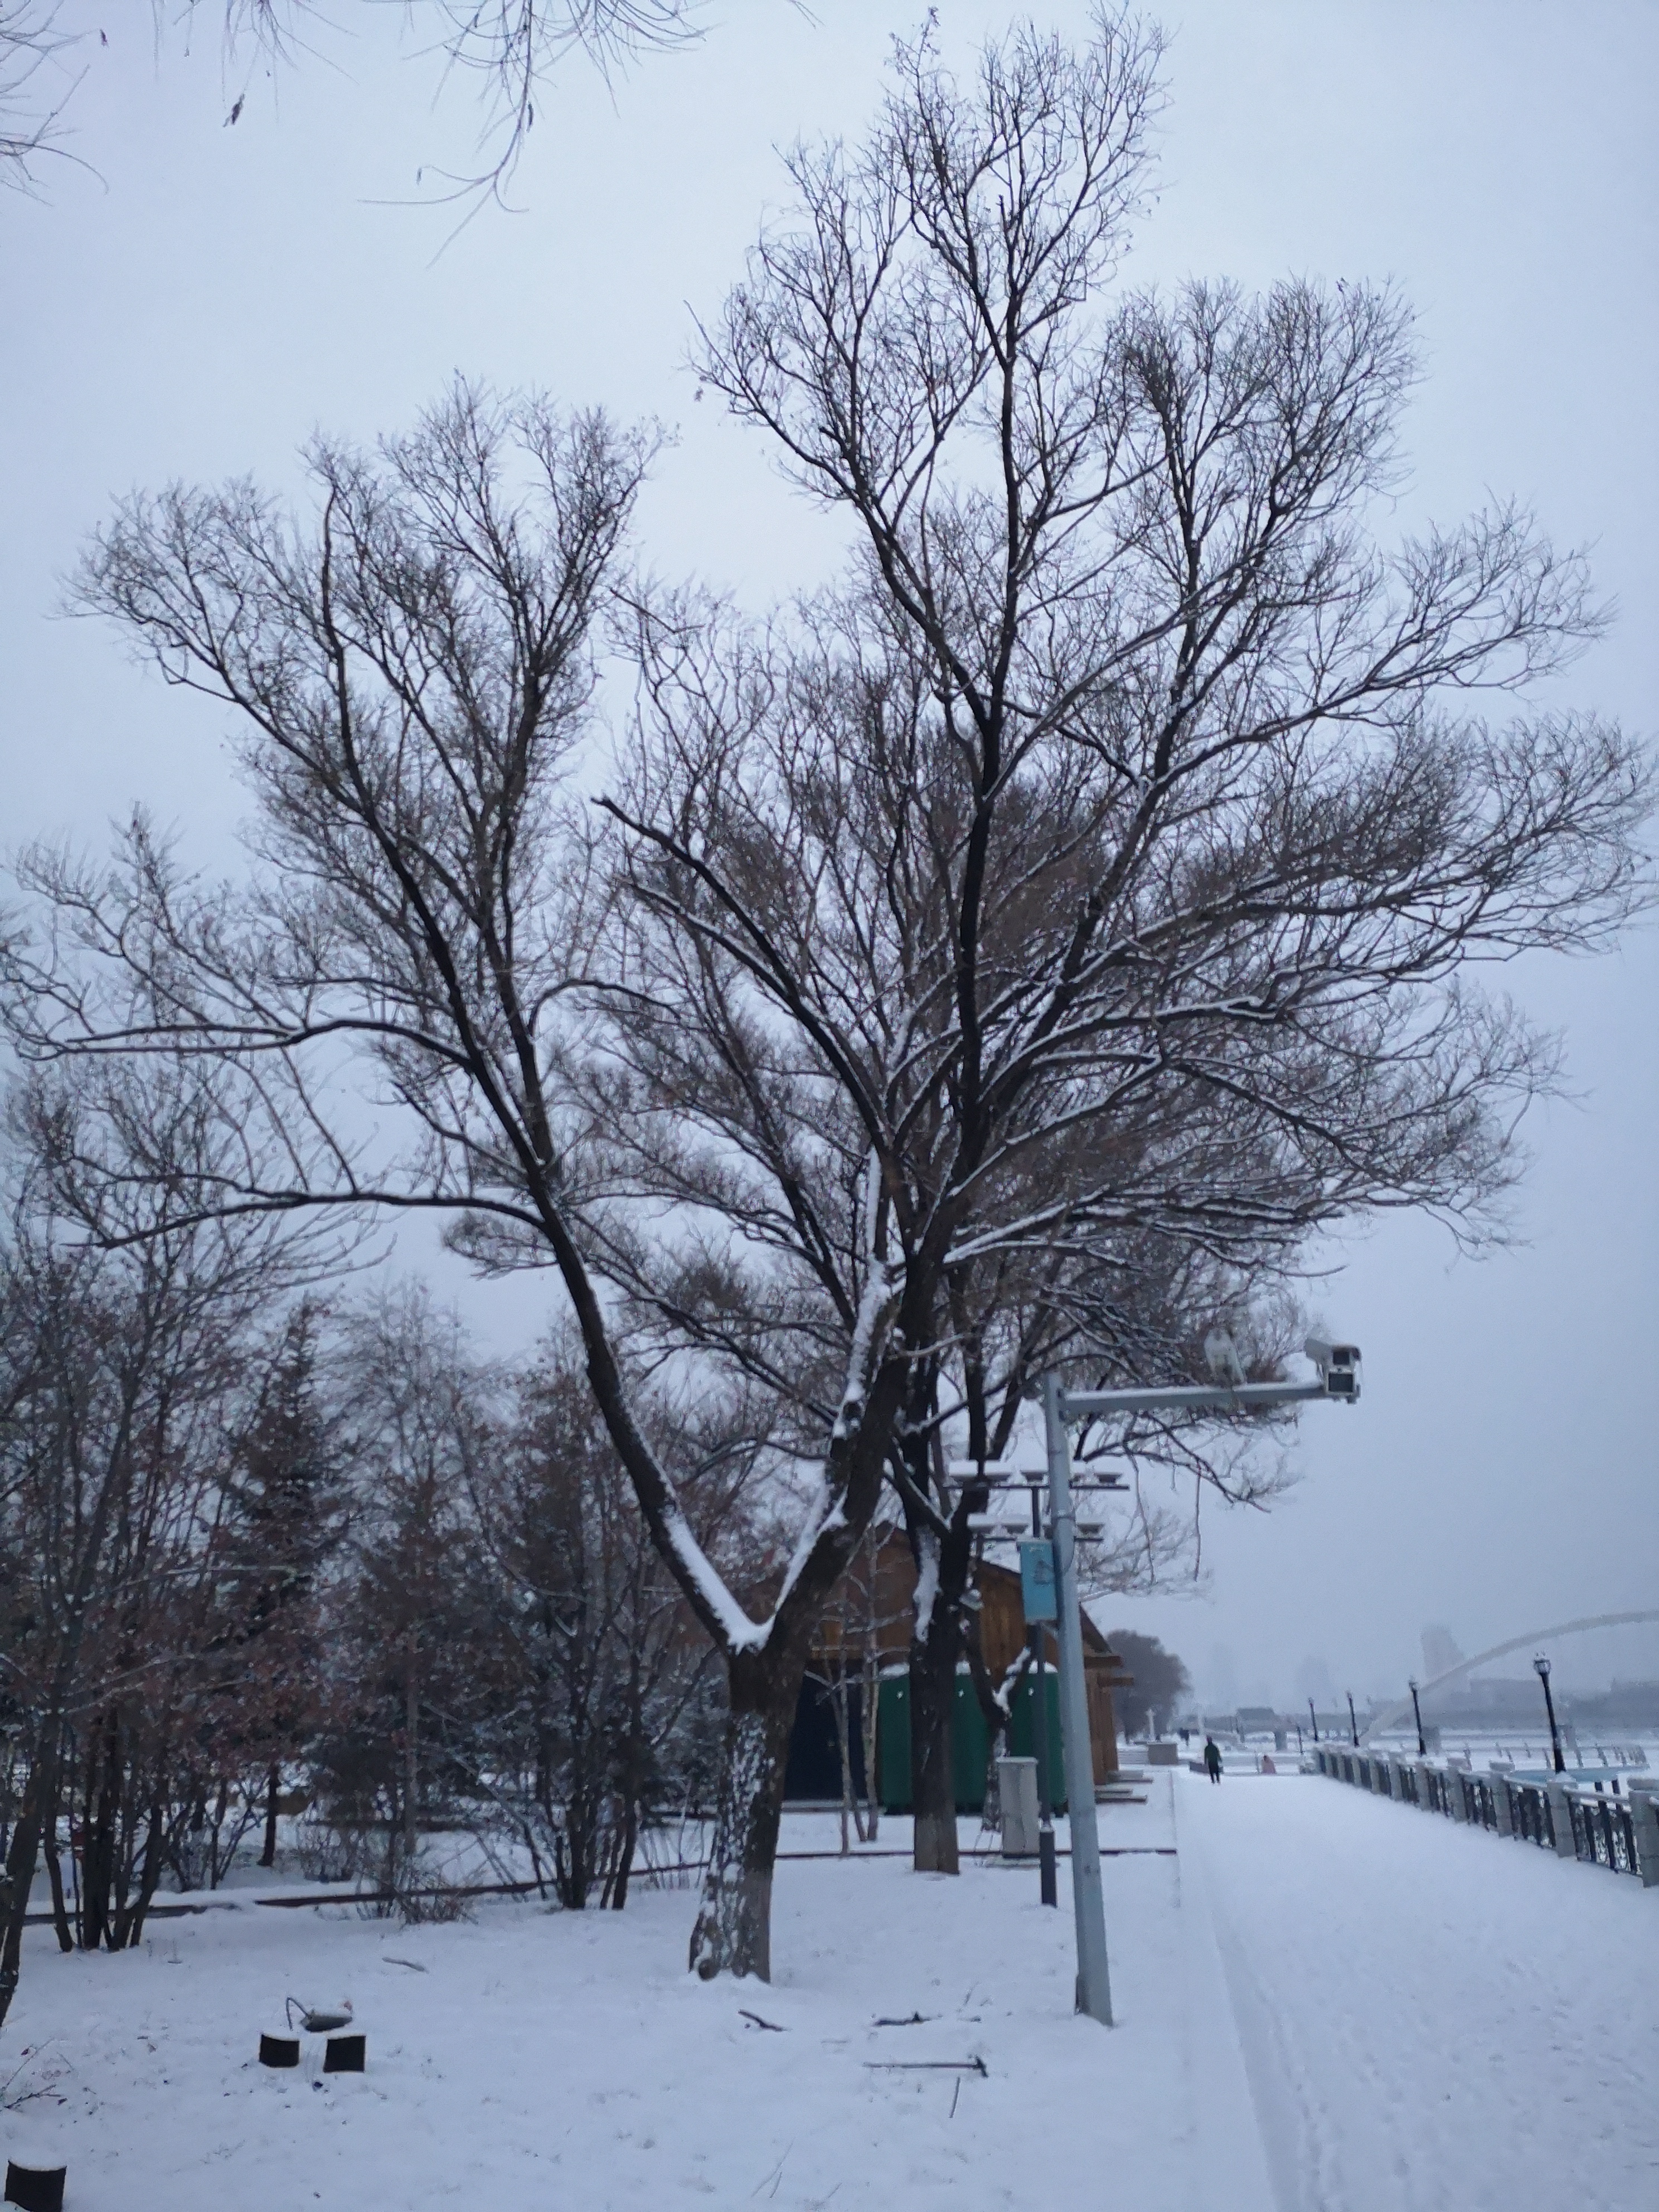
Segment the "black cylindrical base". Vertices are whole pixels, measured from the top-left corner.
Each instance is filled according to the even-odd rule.
[[[331,2036],[325,2045],[323,2069],[325,2073],[355,2071],[362,2072],[365,2069],[366,2039],[363,2034]]]
[[[1045,1906],[1057,1906],[1057,1870],[1054,1835],[1052,1828],[1044,1827],[1039,1831],[1039,1845],[1041,1900]]]
[[[8,2161],[4,2202],[21,2209],[21,2212],[62,2212],[66,2171],[64,2166],[46,2167],[26,2166]]]
[[[294,2068],[299,2065],[300,2046],[298,2038],[289,2039],[261,2033],[259,2046],[259,2063],[276,2068]]]

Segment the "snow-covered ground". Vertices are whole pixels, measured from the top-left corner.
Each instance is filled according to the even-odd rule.
[[[298,2208],[661,2208],[678,2203],[915,2212],[1069,2201],[1157,2212],[1486,2212],[1571,2202],[1577,2212],[1636,2212],[1659,2203],[1659,1891],[1312,1778],[1232,1776],[1218,1790],[1183,1771],[1154,1778],[1147,1804],[1100,1808],[1117,2027],[1109,2033],[1071,2014],[1071,1911],[1044,1912],[1030,1873],[969,1863],[959,1881],[911,1875],[902,1860],[786,1862],[778,1873],[772,1985],[694,1983],[683,1970],[694,1891],[644,1891],[619,1916],[484,1901],[470,1923],[408,1929],[338,1909],[283,1912],[248,1903],[155,1926],[137,1954],[59,1958],[48,1929],[30,1929],[22,1988],[0,2052],[11,2096],[52,2081],[57,2094],[0,2113],[0,2152],[54,2137],[70,2164],[68,2212],[167,2205],[172,2212],[298,2212]],[[321,2076],[319,2045],[297,2075],[260,2069],[256,2042],[290,1993],[317,2005],[349,1999],[368,2039],[366,2075]],[[786,1847],[834,1847],[833,1819],[789,1820]],[[906,1842],[904,1823],[886,1822],[883,1847]]]
[[[1584,2212],[1647,2212],[1659,2204],[1659,1889],[1315,1777],[1275,1781],[1240,1778],[1208,1791],[1190,1777],[1176,1798],[1183,1877],[1204,1888],[1246,2060],[1279,2212],[1516,2212],[1567,2203]]]

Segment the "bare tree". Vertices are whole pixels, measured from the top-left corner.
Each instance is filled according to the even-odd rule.
[[[583,52],[606,76],[638,55],[690,43],[699,35],[696,0],[356,0],[351,11],[364,24],[395,8],[414,37],[416,52],[441,54],[449,71],[475,79],[482,93],[485,115],[478,142],[483,167],[472,174],[447,177],[444,198],[481,200],[501,195],[514,175],[536,119],[536,98],[572,52]],[[70,73],[76,48],[91,35],[59,31],[60,0],[0,0],[0,181],[33,190],[42,152],[64,153],[60,118],[82,72]],[[155,33],[204,18],[217,22],[230,60],[245,48],[268,63],[295,65],[309,56],[319,36],[341,24],[340,0],[151,0]],[[61,82],[39,98],[42,72],[55,70]],[[245,94],[235,98],[227,121],[240,120]]]
[[[169,1221],[312,1208],[434,1208],[459,1217],[458,1237],[486,1264],[554,1263],[568,1289],[595,1398],[659,1549],[727,1667],[731,1706],[712,1868],[694,1950],[701,1969],[767,1972],[769,1893],[783,1758],[811,1626],[880,1494],[886,1435],[903,1368],[884,1356],[895,1295],[881,1263],[862,1285],[865,1325],[854,1332],[803,1534],[764,1619],[751,1620],[708,1558],[633,1404],[593,1270],[606,1260],[607,1164],[563,1079],[560,1011],[582,981],[587,889],[557,835],[558,776],[585,726],[592,673],[587,639],[650,447],[592,416],[563,419],[538,404],[504,410],[461,389],[409,440],[386,441],[377,461],[327,446],[313,451],[323,517],[305,537],[249,487],[133,502],[88,562],[88,601],[120,615],[173,678],[233,702],[250,731],[245,764],[259,797],[261,876],[251,894],[183,883],[140,823],[107,876],[40,854],[27,873],[56,911],[51,939],[9,948],[13,1031],[25,1052],[155,1053],[204,1072],[226,1145],[246,1149],[191,1183],[167,1179]],[[341,1091],[341,1054],[355,1048],[401,1116],[401,1153],[359,1134]],[[95,1184],[97,1170],[66,1147],[61,1174]]]
[[[489,1570],[490,1680],[500,1686],[477,1727],[480,1769],[513,1833],[568,1907],[582,1908],[597,1884],[602,1905],[622,1910],[647,1828],[669,1809],[702,1802],[719,1729],[705,1741],[714,1653],[646,1530],[628,1476],[602,1427],[568,1333],[558,1332],[514,1387],[515,1404],[472,1495]],[[745,1498],[756,1455],[732,1408],[704,1407],[669,1414],[643,1397],[657,1428],[675,1433],[684,1468],[681,1495],[703,1548],[739,1589],[763,1583],[769,1560],[753,1530]]]
[[[846,586],[760,633],[691,597],[636,609],[641,712],[586,851],[560,836],[556,775],[586,725],[589,635],[647,452],[599,420],[493,408],[465,392],[376,459],[318,447],[320,525],[301,532],[250,488],[131,502],[90,556],[83,591],[171,675],[239,710],[264,866],[249,895],[184,881],[140,825],[107,876],[38,857],[27,872],[57,933],[8,955],[13,1025],[27,1051],[200,1055],[232,1130],[279,1129],[289,1152],[170,1191],[176,1215],[305,1206],[444,1208],[479,1264],[559,1268],[599,1410],[661,1554],[726,1664],[731,1705],[712,1861],[691,1953],[697,1970],[763,1972],[784,1755],[811,1630],[893,1477],[939,1513],[936,1460],[983,1332],[1000,1408],[1026,1340],[988,1316],[1037,1315],[1045,1355],[1097,1369],[1096,1322],[1057,1340],[1054,1316],[1093,1314],[1139,1238],[1192,1249],[1247,1286],[1316,1229],[1389,1205],[1428,1206],[1479,1235],[1514,1164],[1509,1124],[1551,1065],[1524,1022],[1468,985],[1470,961],[1601,943],[1638,896],[1643,778],[1631,747],[1593,717],[1532,714],[1493,729],[1468,711],[1473,690],[1522,688],[1596,629],[1582,572],[1507,511],[1385,552],[1367,532],[1413,362],[1401,307],[1362,287],[1112,297],[1109,285],[1141,182],[1157,42],[1113,18],[1080,53],[1021,31],[958,87],[925,41],[898,50],[889,106],[865,149],[795,156],[800,217],[769,234],[707,348],[703,372],[815,497],[846,511],[866,549]],[[708,1557],[631,1397],[617,1328],[648,1353],[771,1395],[776,1448],[805,1472],[790,1559],[757,1620]],[[414,1140],[394,1154],[342,1107],[343,1056],[358,1052]]]
[[[58,28],[60,0],[0,0],[0,184],[31,192],[37,189],[40,157],[49,153],[62,154],[60,117],[75,82],[60,64],[75,42]]]
[[[902,1407],[889,1443],[919,1551],[918,1642],[947,1701],[973,1498],[944,1475],[941,1431],[961,1421],[975,1461],[1009,1433],[1021,1384],[1042,1364],[1100,1381],[1184,1367],[1198,1349],[1191,1302],[1151,1330],[1115,1325],[1112,1291],[1156,1246],[1203,1260],[1218,1303],[1238,1304],[1317,1229],[1386,1206],[1428,1206],[1479,1239],[1515,1166],[1512,1119],[1551,1073],[1550,1046],[1468,981],[1473,962],[1600,944],[1643,891],[1632,838],[1647,795],[1634,749],[1592,717],[1536,713],[1492,728],[1468,703],[1546,676],[1598,627],[1581,570],[1508,509],[1385,551],[1366,527],[1396,468],[1393,426],[1415,367],[1406,310],[1387,292],[1286,283],[1257,301],[1225,284],[1114,298],[1109,286],[1141,182],[1158,42],[1123,19],[1106,18],[1082,54],[1025,31],[988,50],[965,87],[940,66],[930,37],[899,51],[886,114],[861,149],[803,149],[790,161],[798,209],[770,229],[699,356],[705,382],[771,439],[786,475],[854,524],[863,549],[848,585],[762,633],[693,595],[641,608],[637,643],[646,690],[635,745],[607,810],[621,835],[609,1065],[589,1060],[593,1115],[624,1153],[626,1181],[683,1223],[684,1273],[665,1285],[659,1243],[641,1250],[629,1286],[664,1334],[769,1382],[822,1422],[877,1268],[902,1285],[890,1346]],[[935,1756],[917,1837],[925,1863],[953,1857],[947,1759]]]
[[[13,1327],[0,1437],[0,1487],[10,1567],[1,1665],[22,1719],[28,1779],[9,1839],[0,1901],[0,2022],[16,1989],[23,1911],[44,1848],[64,1946],[70,1941],[58,1863],[57,1823],[65,1790],[81,1792],[80,1941],[118,1948],[135,1939],[167,1855],[167,1814],[190,1756],[179,1729],[211,1635],[212,1542],[226,1471],[227,1410],[236,1397],[254,1316],[287,1296],[323,1253],[272,1216],[167,1225],[167,1180],[192,1181],[205,1164],[198,1089],[166,1060],[88,1069],[91,1083],[40,1081],[13,1100],[8,1231],[0,1255]],[[95,1188],[104,1244],[62,1209],[74,1180],[57,1172],[65,1157],[85,1158],[85,1091],[145,1133],[143,1162],[105,1147]]]

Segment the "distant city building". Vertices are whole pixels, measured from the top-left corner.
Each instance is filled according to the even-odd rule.
[[[1465,1655],[1447,1628],[1440,1625],[1432,1625],[1423,1628],[1421,1638],[1425,1680],[1432,1680],[1459,1668],[1464,1661]]]

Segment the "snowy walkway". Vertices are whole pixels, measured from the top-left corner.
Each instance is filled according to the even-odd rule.
[[[1625,1878],[1315,1778],[1228,1778],[1218,1790],[1184,1774],[1177,1779],[1175,1809],[1185,1875],[1207,1893],[1279,2212],[1519,2212],[1570,2204],[1575,2212],[1650,2212],[1659,2204],[1659,1894]]]
[[[913,1876],[902,1862],[787,1863],[778,1874],[773,1985],[694,1983],[683,1971],[692,1891],[641,1893],[622,1916],[489,1902],[472,1923],[408,1929],[343,1911],[234,1909],[160,1924],[140,1954],[59,1958],[47,1928],[29,1929],[21,1996],[0,2047],[0,2082],[56,2091],[0,2118],[0,2154],[44,2131],[70,2158],[69,2212],[167,2206],[169,2212],[423,2212],[477,2203],[503,2212],[667,2212],[677,2204],[819,2212],[985,2212],[1047,2203],[1162,2212],[1646,2212],[1659,2203],[1659,1893],[1316,1779],[1230,1777],[1218,1790],[1184,1774],[1157,1778],[1149,1804],[1101,1808],[1116,2031],[1072,2014],[1072,1915],[1040,1907],[1034,1874],[969,1863],[959,1881]],[[351,1998],[369,2043],[363,2077],[262,2070],[253,2051],[289,1992],[316,2004]],[[833,1822],[790,1819],[789,1843],[833,1841]]]

